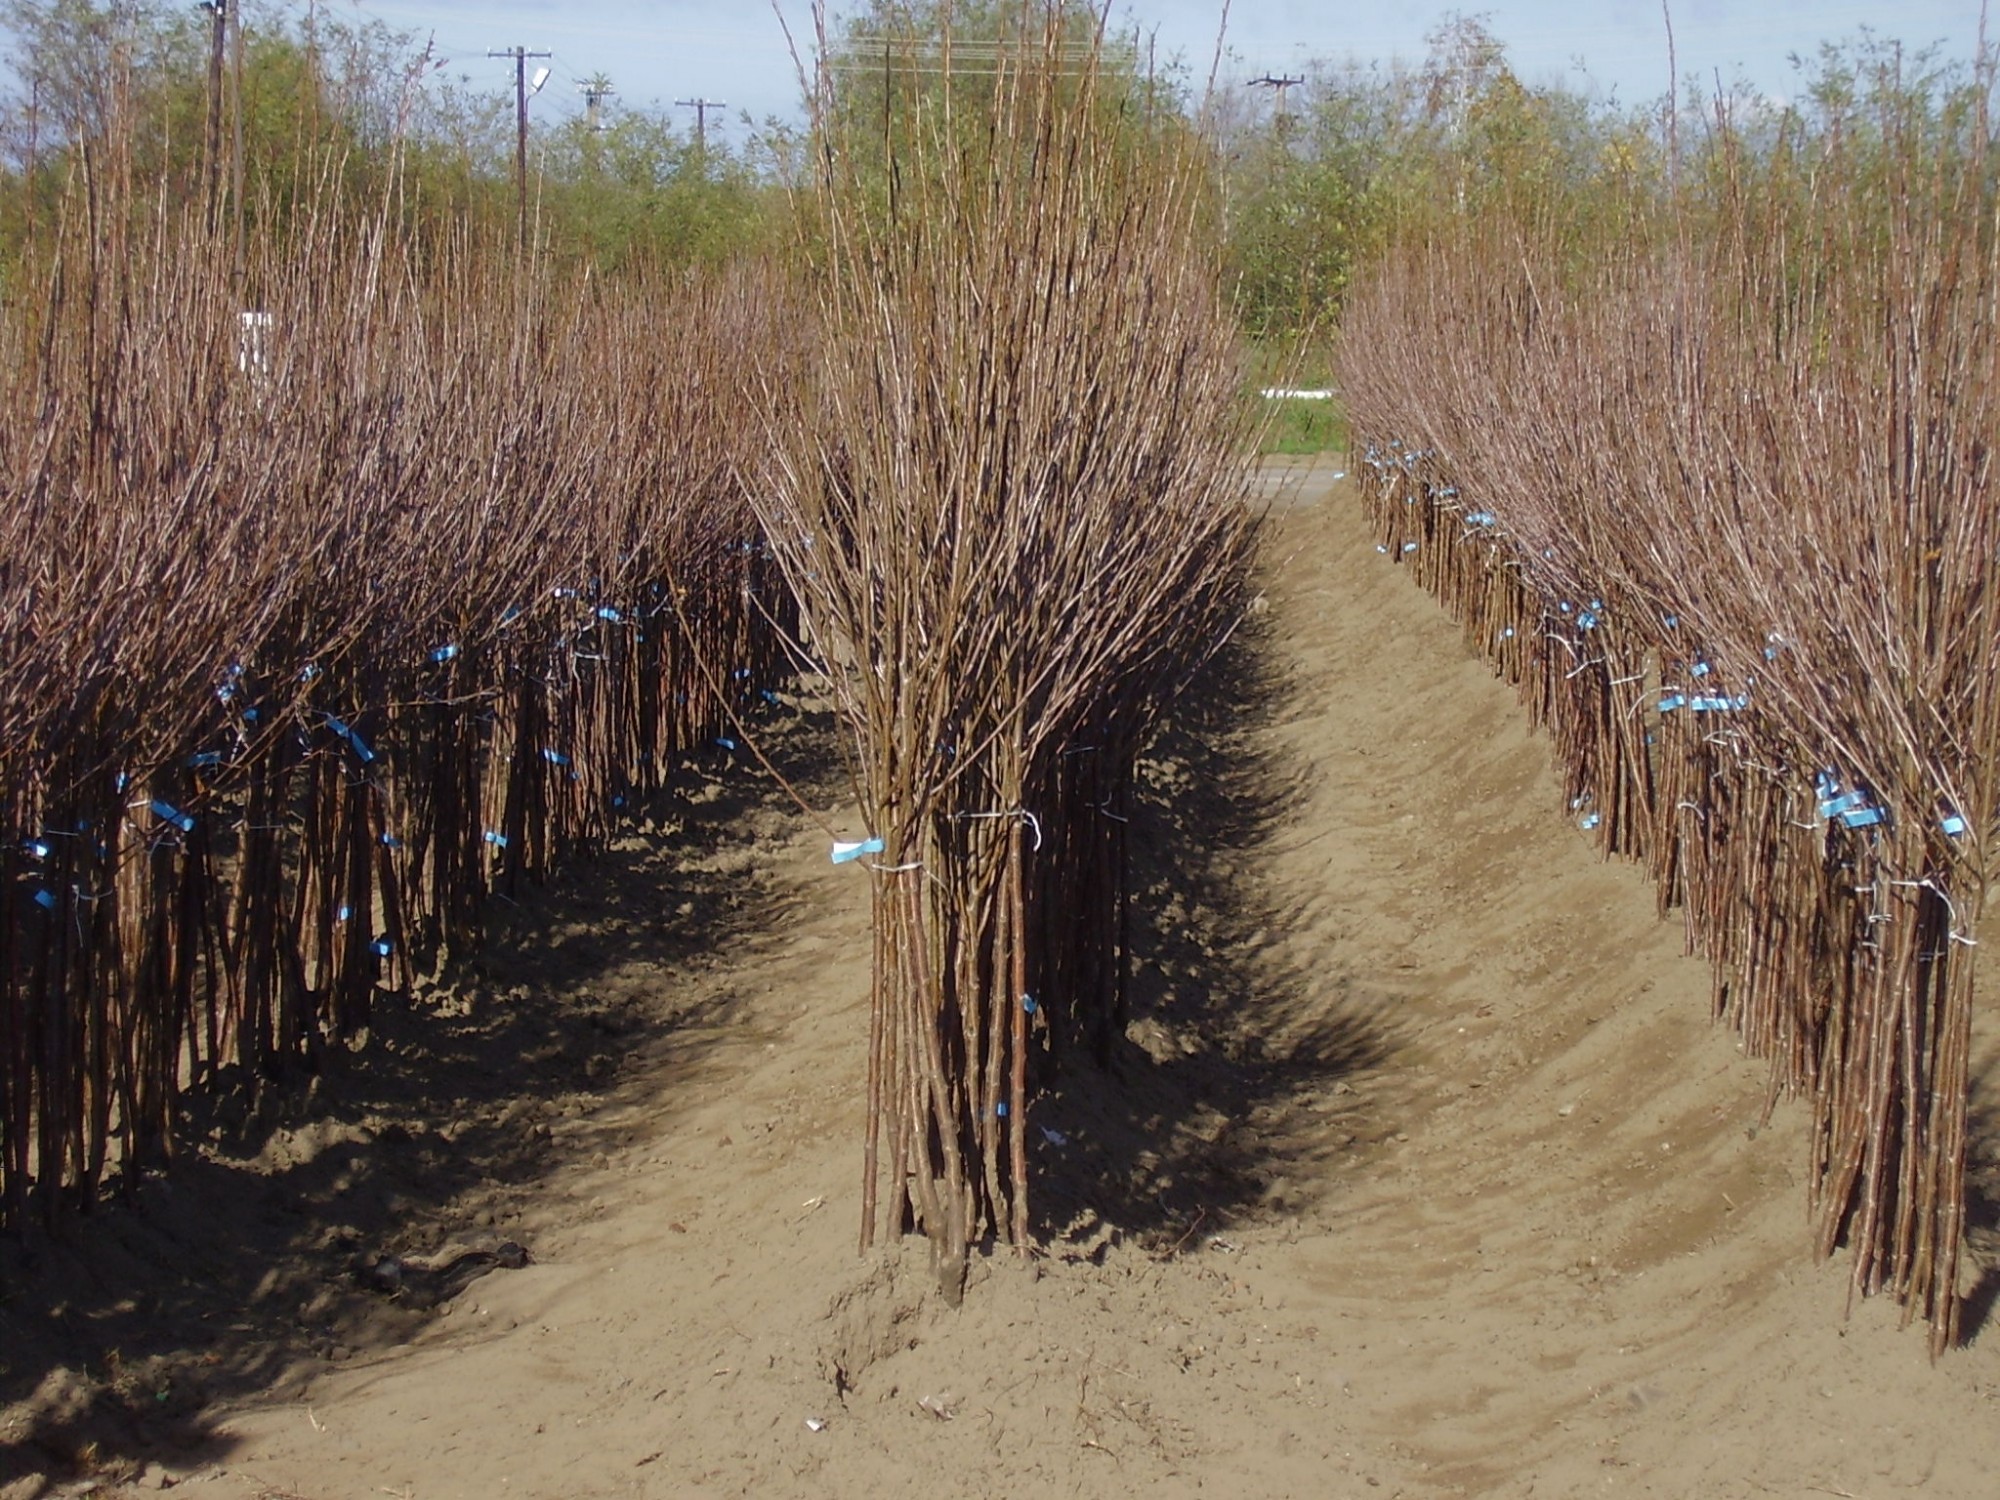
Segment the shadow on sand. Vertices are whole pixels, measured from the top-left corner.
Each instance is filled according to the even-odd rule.
[[[627,1080],[625,1062],[671,1032],[714,1036],[735,1001],[728,990],[685,977],[774,940],[787,892],[753,847],[790,827],[791,804],[756,766],[712,750],[685,764],[636,829],[515,904],[496,900],[483,947],[413,995],[380,992],[370,1026],[352,1049],[330,1049],[315,1072],[254,1110],[241,1080],[224,1079],[190,1104],[172,1172],[125,1186],[64,1230],[0,1239],[0,1409],[12,1407],[12,1426],[0,1433],[0,1489],[12,1500],[50,1493],[83,1479],[130,1480],[149,1462],[172,1474],[226,1460],[230,1444],[214,1413],[234,1398],[290,1391],[330,1364],[403,1342],[471,1276],[521,1263],[510,1236],[561,1166],[615,1144],[628,1091],[650,1099],[702,1061],[702,1044],[675,1046],[676,1070]],[[816,794],[832,783],[825,718],[788,708],[767,716],[765,748],[788,779]],[[471,1252],[449,1269],[422,1270],[426,1254],[449,1246]]]
[[[1310,794],[1306,769],[1273,756],[1261,731],[1282,711],[1289,695],[1266,616],[1254,616],[1198,677],[1145,757],[1131,833],[1134,922],[1131,1018],[1107,1072],[1072,1058],[1034,1108],[1037,1233],[1070,1253],[1093,1254],[1113,1236],[1132,1237],[1154,1252],[1178,1252],[1251,1218],[1298,1212],[1331,1180],[1323,1164],[1367,1128],[1343,1077],[1378,1065],[1395,1045],[1387,1010],[1353,976],[1303,970],[1272,937],[1282,919],[1259,875],[1259,848],[1298,816]]]
[[[1966,1167],[1966,1258],[1972,1269],[1972,1279],[1960,1309],[1960,1344],[1969,1345],[1993,1323],[1996,1305],[2000,1305],[2000,1099],[1995,1098],[1996,1081],[1990,1068],[1984,1075],[1975,1075],[1967,1128],[1971,1148]]]

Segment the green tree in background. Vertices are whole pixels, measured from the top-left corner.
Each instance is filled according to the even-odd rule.
[[[539,165],[544,181],[544,210],[553,251],[611,269],[641,264],[716,264],[776,242],[781,206],[777,193],[744,155],[712,137],[703,145],[662,118],[641,112],[610,113],[596,130],[585,117],[568,121],[546,136]]]
[[[276,228],[307,208],[349,207],[387,213],[412,231],[497,232],[511,225],[515,209],[512,92],[477,90],[419,39],[376,22],[350,23],[311,7],[303,16],[268,6],[245,8],[240,92],[233,67],[223,68],[219,101],[209,73],[212,13],[148,0],[96,5],[83,0],[7,0],[0,14],[19,40],[10,99],[0,109],[0,265],[14,264],[69,191],[112,171],[159,188],[130,200],[170,214],[204,201],[212,151],[233,160],[240,128],[244,219]],[[586,119],[531,125],[529,168],[539,241],[550,255],[612,271],[723,260],[774,242],[782,198],[767,164],[712,140],[704,154],[665,118],[637,111],[599,111],[596,131]],[[221,172],[225,193],[235,173]]]
[[[1579,243],[1632,223],[1632,204],[1657,188],[1662,163],[1653,120],[1619,111],[1564,87],[1530,87],[1517,76],[1484,17],[1452,14],[1431,32],[1427,57],[1419,67],[1349,64],[1311,66],[1300,98],[1288,109],[1238,122],[1228,141],[1229,247],[1243,324],[1257,338],[1283,339],[1331,327],[1354,280],[1376,259],[1425,236],[1458,233],[1469,218],[1486,224],[1541,215],[1562,223]]]

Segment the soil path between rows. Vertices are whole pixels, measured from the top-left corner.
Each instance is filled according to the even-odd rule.
[[[824,832],[781,808],[736,808],[737,838],[708,849],[703,900],[744,916],[669,959],[598,931],[587,899],[555,945],[518,955],[512,981],[561,995],[587,983],[593,1003],[652,1016],[583,1107],[553,1114],[540,1136],[549,1164],[502,1221],[534,1263],[488,1273],[389,1336],[303,1351],[210,1417],[210,1451],[176,1486],[225,1497],[814,1496],[821,1500],[1069,1496],[1993,1496],[2000,1453],[2000,1334],[1988,1328],[1934,1367],[1889,1304],[1846,1304],[1845,1264],[1808,1258],[1802,1111],[1765,1112],[1764,1070],[1707,1021],[1710,981],[1636,870],[1602,861],[1562,810],[1545,743],[1435,605],[1370,544],[1348,486],[1311,463],[1279,467],[1262,607],[1183,724],[1147,759],[1148,798],[1134,826],[1146,923],[1130,1039],[1111,1077],[1070,1077],[1036,1108],[1038,1193],[1047,1254],[983,1261],[960,1310],[936,1302],[920,1246],[865,1261],[855,1255],[868,945],[865,875],[828,864]],[[643,867],[602,899],[644,907]]]

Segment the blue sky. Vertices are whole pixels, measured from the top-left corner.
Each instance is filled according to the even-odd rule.
[[[576,81],[601,71],[613,80],[619,106],[662,106],[691,125],[694,112],[673,102],[698,97],[726,101],[726,135],[741,139],[740,115],[796,117],[798,86],[783,31],[766,0],[324,0],[322,11],[374,19],[435,38],[441,51],[477,86],[512,89],[512,64],[484,53],[516,45],[555,52],[550,83],[534,105],[535,112],[577,112]],[[1269,72],[1299,73],[1312,60],[1420,60],[1426,34],[1450,8],[1487,14],[1517,73],[1530,82],[1592,83],[1626,103],[1650,101],[1665,91],[1669,74],[1660,0],[1531,0],[1486,4],[1331,4],[1324,0],[1234,0],[1228,19],[1224,76],[1240,80]],[[1809,0],[1673,0],[1678,71],[1711,85],[1718,70],[1726,83],[1741,77],[1768,94],[1785,95],[1795,76],[1785,58],[1866,27],[1914,46],[1943,41],[1952,56],[1970,58],[1980,22],[1978,1],[1901,0],[1898,4],[1813,3]],[[1197,78],[1207,77],[1222,8],[1211,0],[1120,0],[1119,15],[1154,35],[1158,56],[1182,55]],[[779,0],[802,47],[811,41],[810,7],[801,0]]]

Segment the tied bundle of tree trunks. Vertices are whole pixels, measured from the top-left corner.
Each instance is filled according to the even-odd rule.
[[[685,754],[724,734],[783,666],[790,608],[741,493],[744,361],[790,358],[778,296],[743,278],[610,288],[556,280],[498,244],[397,229],[393,216],[307,206],[250,240],[243,283],[202,216],[163,210],[127,175],[114,138],[80,180],[0,323],[0,894],[0,1225],[57,1219],[90,1202],[110,1174],[164,1161],[187,1089],[229,1090],[254,1100],[365,1026],[378,988],[401,988],[479,935],[481,901],[596,841]]]
[[[1607,848],[1645,861],[1717,972],[1716,1009],[1772,1067],[1773,1097],[1804,1095],[1813,1113],[1811,1181],[1820,1254],[1847,1246],[1856,1292],[1889,1292],[1928,1322],[1934,1354],[1958,1337],[1974,946],[2000,833],[2000,512],[1991,465],[2000,429],[2000,348],[1990,336],[2000,288],[1982,74],[1972,96],[1941,102],[1884,75],[1839,130],[1800,133],[1763,152],[1715,122],[1715,147],[1661,215],[1659,233],[1577,251],[1553,221],[1464,227],[1378,273],[1347,316],[1340,368],[1381,546],[1450,606],[1555,736],[1575,817]]]
[[[1230,317],[1218,294],[1203,163],[1182,119],[1149,107],[1150,85],[1106,53],[1102,16],[1071,5],[1007,6],[1008,26],[955,57],[955,37],[888,39],[848,72],[832,47],[818,99],[817,287],[826,339],[813,397],[772,434],[773,468],[751,494],[844,722],[864,827],[853,839],[872,879],[875,943],[861,1245],[915,1227],[929,1238],[944,1295],[961,1295],[971,1246],[994,1237],[1028,1247],[1027,1142],[1031,1050],[1107,1046],[1122,1018],[1125,805],[1139,744],[1176,689],[1238,619],[1255,520],[1245,500],[1246,415]]]

